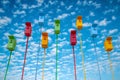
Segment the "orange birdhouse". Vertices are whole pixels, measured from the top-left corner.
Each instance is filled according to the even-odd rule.
[[[82,16],[78,16],[76,22],[76,26],[78,30],[82,29]]]
[[[48,46],[48,33],[47,32],[43,32],[42,35],[42,48],[47,48]]]
[[[112,41],[112,37],[107,37],[104,43],[105,50],[108,52],[110,52],[113,48]]]

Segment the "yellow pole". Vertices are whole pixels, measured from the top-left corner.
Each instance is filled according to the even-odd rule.
[[[44,80],[44,68],[46,55],[46,51],[44,47],[44,53],[42,66],[42,80]]]
[[[84,80],[86,80],[86,72],[84,62],[84,54],[82,48],[82,40],[80,32],[79,31],[78,35],[80,38],[80,48],[82,55],[82,63],[84,76]]]
[[[112,75],[112,80],[116,80],[114,78],[114,73],[112,65],[112,62],[110,58],[110,53],[108,51],[108,59],[110,67],[110,68]]]

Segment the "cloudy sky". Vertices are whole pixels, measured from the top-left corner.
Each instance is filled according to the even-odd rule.
[[[73,29],[77,30],[76,27],[75,23],[76,21],[76,17],[80,15],[83,17],[83,27],[81,31],[83,43],[83,50],[85,57],[85,63],[87,76],[87,80],[100,80],[99,78],[97,66],[97,62],[93,43],[96,43],[97,52],[99,61],[101,76],[102,80],[112,80],[107,53],[104,49],[104,44],[103,46],[104,41],[107,36],[111,36],[113,37],[113,41],[112,41],[114,48],[110,53],[110,57],[113,65],[115,80],[120,80],[120,25],[120,0],[28,0],[0,0],[0,55],[0,80],[3,80],[8,60],[10,52],[6,49],[6,46],[8,42],[8,35],[12,34],[16,37],[17,43],[15,51],[13,51],[8,73],[7,78],[7,80],[20,80],[21,78],[22,68],[24,57],[25,48],[26,42],[26,37],[24,34],[25,26],[25,22],[30,21],[32,25],[32,35],[30,38],[28,47],[27,60],[25,70],[24,80],[35,80],[35,74],[37,54],[40,54],[39,58],[38,71],[38,80],[41,80],[43,49],[43,48],[39,47],[39,40],[41,43],[41,31],[40,33],[41,27],[38,23],[39,19],[40,13],[43,13],[45,18],[44,26],[41,30],[48,32],[49,36],[49,44],[47,50],[46,60],[45,67],[45,80],[55,80],[55,52],[56,48],[55,43],[54,24],[54,20],[56,19],[60,19],[61,23],[61,28],[58,41],[59,42],[58,47],[59,52],[58,53],[58,80],[74,80],[73,63],[72,48],[70,44],[70,31]],[[83,77],[82,64],[82,58],[80,50],[79,38],[77,33],[77,39],[78,41],[75,47],[76,60],[77,70],[77,76],[78,80],[83,80],[84,76]],[[91,26],[94,22],[98,24],[97,29],[98,27],[98,36],[96,37],[94,42],[91,37],[90,33]],[[40,48],[40,52],[39,53],[39,48]]]

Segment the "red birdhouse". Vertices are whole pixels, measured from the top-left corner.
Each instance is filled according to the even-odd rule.
[[[76,37],[76,30],[71,30],[70,38],[70,42],[72,46],[76,45],[77,42]]]
[[[25,35],[28,37],[32,36],[31,35],[32,30],[31,23],[30,22],[26,22],[26,24]]]

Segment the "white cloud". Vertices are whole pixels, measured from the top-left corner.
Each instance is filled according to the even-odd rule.
[[[47,34],[54,34],[54,29],[48,29],[45,31],[49,33]]]
[[[43,27],[39,29],[40,32],[44,32],[45,31],[45,27],[44,29]]]
[[[63,1],[61,1],[61,6],[64,6],[65,5]]]
[[[24,38],[24,32],[23,31],[19,33],[15,33],[14,36],[21,38]]]
[[[40,45],[34,42],[31,42],[32,47],[35,48],[39,46]]]
[[[37,24],[40,22],[36,19],[34,19],[34,23]]]
[[[26,4],[22,4],[22,8],[24,9],[27,9],[28,7],[28,5]]]
[[[95,16],[94,12],[90,12],[90,16]]]
[[[55,3],[55,1],[49,1],[50,5],[56,4]]]
[[[69,41],[63,41],[59,43],[58,46],[60,46],[62,48],[64,46],[69,44]]]
[[[52,40],[51,37],[48,37],[49,42],[50,44]]]
[[[7,38],[9,34],[10,36],[10,33],[4,33],[4,34]]]
[[[51,50],[51,54],[50,55],[48,54],[49,57],[54,56],[56,53],[56,48],[52,48]]]
[[[23,55],[21,53],[17,52],[13,53],[15,54],[15,56],[21,57]]]
[[[112,21],[107,21],[107,19],[104,19],[102,20],[98,23],[100,27],[101,26],[105,26]]]
[[[4,17],[0,17],[0,27],[8,25],[10,22],[11,24],[11,19],[9,17],[5,16]]]
[[[92,25],[91,23],[85,22],[87,23],[83,23],[84,28],[85,27],[88,27]]]
[[[36,0],[39,4],[43,3],[43,0]]]
[[[75,13],[76,12],[71,12],[71,15],[74,15]]]
[[[5,12],[1,7],[0,9],[0,13],[4,13]]]
[[[17,44],[18,43],[22,42],[20,43],[25,42],[26,42],[26,40],[18,38],[17,40]]]
[[[94,23],[98,24],[98,20],[94,20]]]
[[[54,22],[50,21],[48,21],[48,25],[50,26],[54,26]]]
[[[71,54],[65,56],[63,56],[62,59],[70,59],[74,56]]]
[[[68,29],[69,32],[71,32],[71,30],[76,30],[73,28]]]
[[[74,5],[70,5],[67,9],[68,10],[70,10],[73,6]]]
[[[65,13],[63,14],[58,16],[57,19],[63,19],[69,16],[69,14]]]
[[[62,32],[63,35],[67,35],[69,33],[66,32]]]
[[[96,8],[100,8],[101,6],[102,5],[95,2],[94,1],[92,5],[96,7]]]
[[[66,37],[62,37],[64,38],[58,38],[59,41],[63,41],[66,40]]]
[[[16,3],[20,3],[22,1],[20,0],[16,0]]]
[[[79,5],[82,3],[78,0],[76,4]]]
[[[116,20],[116,17],[114,16],[112,16],[112,20]]]
[[[118,32],[118,29],[112,29],[114,30],[110,30],[109,33],[111,35]]]
[[[94,1],[90,1],[84,0],[82,3],[83,6],[94,6],[96,8],[100,8],[101,6],[102,5]],[[81,4],[80,0],[79,3]],[[77,3],[78,3],[78,2],[77,1]]]
[[[62,11],[61,10],[61,9],[57,9],[57,13]]]
[[[7,4],[10,3],[9,0],[3,0],[2,2],[3,4]]]
[[[108,31],[105,29],[100,32],[102,33],[106,33]]]
[[[24,52],[25,51],[25,47],[24,47],[20,45],[15,46],[17,47],[19,52]]]
[[[29,6],[29,9],[31,9],[39,7],[39,5],[33,5]]]
[[[18,15],[25,14],[25,11],[22,11],[18,10],[13,13],[13,14]]]
[[[102,44],[103,41],[101,40],[102,41],[98,41],[97,44]]]
[[[76,27],[76,25],[74,21],[72,24],[73,27]]]
[[[2,61],[5,57],[6,59],[6,55],[2,55],[4,56],[0,56],[0,61]]]
[[[116,10],[112,9],[107,9],[109,10],[106,10],[105,9],[104,14],[111,13],[112,13]]]

